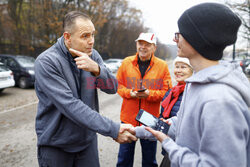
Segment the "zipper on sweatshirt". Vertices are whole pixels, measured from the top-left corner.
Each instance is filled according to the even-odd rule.
[[[139,69],[139,65],[138,64],[138,69],[140,76],[140,89],[142,86],[142,78],[143,80],[141,73]],[[139,110],[141,109],[141,99],[139,99],[139,108],[138,112],[139,114]],[[137,122],[137,126],[141,126],[141,124],[138,120]]]
[[[77,68],[76,64],[75,63],[72,59],[68,59],[70,60],[68,61],[71,69],[75,84],[76,84],[77,93],[78,97],[78,99],[81,99],[81,70]],[[70,54],[69,56],[71,56]]]
[[[140,84],[140,88],[142,88],[143,79],[148,72],[151,68],[150,64],[149,67],[145,72],[144,76],[142,78],[141,73],[139,69],[140,75],[140,79],[141,77]],[[139,99],[139,111],[141,108],[141,99]],[[139,65],[138,64],[138,66],[139,66]]]
[[[139,71],[141,80],[140,81],[140,88],[142,88],[142,83],[143,79],[147,73],[151,68],[150,64],[149,67],[145,72],[144,76],[143,78],[140,71],[138,68]],[[139,108],[138,113],[141,108],[141,99],[139,99]],[[137,121],[138,122],[138,126],[142,125],[141,124],[141,123]],[[139,64],[138,67],[139,69]]]

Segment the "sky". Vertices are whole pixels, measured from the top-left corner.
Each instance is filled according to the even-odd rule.
[[[205,2],[210,2],[225,3],[225,0],[172,0],[130,0],[129,2],[131,6],[141,10],[143,14],[144,26],[149,27],[151,32],[155,33],[158,39],[161,43],[168,44],[175,44],[172,39],[173,39],[175,31],[176,32],[178,32],[177,21],[178,19],[185,10],[197,4]],[[232,2],[243,2],[246,0],[229,0]]]

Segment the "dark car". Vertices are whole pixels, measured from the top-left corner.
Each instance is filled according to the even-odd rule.
[[[235,52],[235,56],[234,60],[232,54],[224,56],[223,59],[223,60],[236,63],[240,65],[242,69],[242,71],[246,74],[250,75],[249,73],[250,63],[250,56],[248,52],[237,52],[236,54]]]
[[[242,60],[240,62],[240,66],[241,66],[244,73],[249,75],[249,69],[248,71],[250,64],[250,56],[248,52],[239,52],[237,56],[242,58]]]
[[[245,59],[240,62],[240,66],[241,66],[244,73],[248,75],[250,75],[249,66],[250,68],[250,58],[246,59]]]
[[[20,87],[21,88],[27,88],[34,85],[35,78],[34,65],[35,59],[32,57],[20,55],[16,55],[0,54],[0,62],[1,62],[7,66],[13,72],[16,85]]]

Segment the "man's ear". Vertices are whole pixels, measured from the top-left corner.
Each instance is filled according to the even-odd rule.
[[[157,47],[154,43],[154,53],[156,51]]]
[[[71,42],[71,34],[68,32],[64,32],[63,35],[65,42],[66,46],[70,46]]]

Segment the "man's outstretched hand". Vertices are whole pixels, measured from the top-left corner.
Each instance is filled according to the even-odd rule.
[[[135,131],[134,127],[130,124],[121,124],[120,127],[120,129],[117,139],[115,139],[115,141],[121,144],[128,143],[132,143],[130,142],[135,141],[138,139],[135,136]]]

